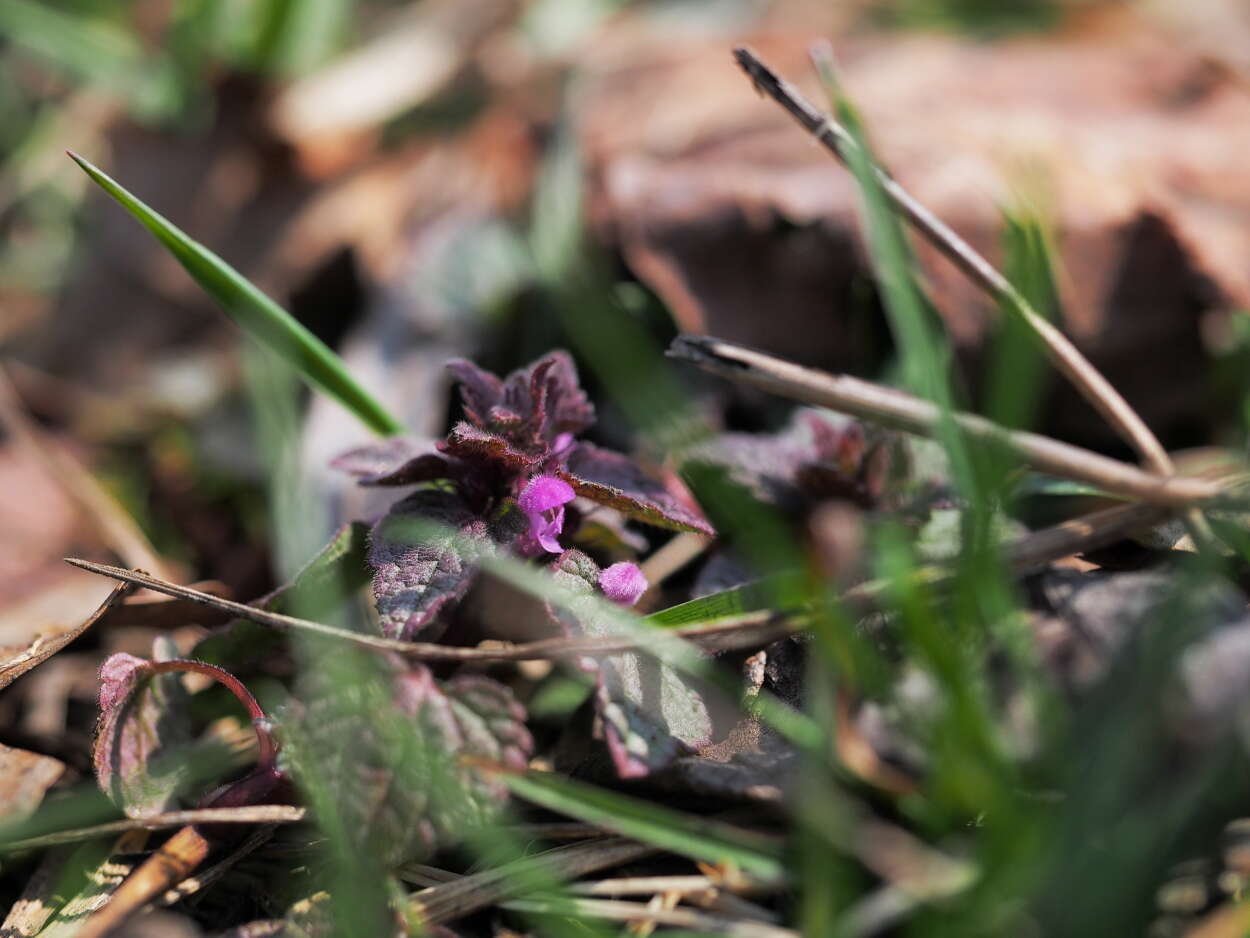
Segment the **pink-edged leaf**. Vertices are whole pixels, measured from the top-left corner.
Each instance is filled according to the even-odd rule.
[[[579,443],[568,453],[567,468],[559,473],[581,496],[615,509],[636,520],[662,528],[713,534],[714,529],[698,509],[685,503],[661,483],[647,475],[637,463],[625,456],[587,443]]]
[[[541,463],[544,454],[518,448],[512,441],[490,430],[486,430],[466,422],[459,422],[444,441],[438,445],[442,452],[472,465],[485,463],[490,464],[506,476],[514,476],[534,471]]]
[[[491,820],[508,796],[506,786],[466,765],[465,755],[524,771],[534,748],[533,739],[525,725],[526,713],[509,689],[489,678],[473,675],[456,677],[444,683],[436,681],[427,667],[416,663],[396,677],[396,707],[411,719],[419,738],[423,788],[429,795],[424,818],[440,846],[457,842],[467,830],[478,828]]]
[[[447,367],[459,384],[462,407],[469,420],[481,427],[489,426],[488,416],[491,410],[503,400],[503,384],[498,377],[467,360],[457,359],[448,362]]]
[[[438,524],[470,541],[489,542],[488,523],[473,513],[457,493],[437,490],[422,490],[397,503],[371,531],[368,560],[374,571],[373,588],[383,633],[387,637],[407,640],[432,624],[446,606],[460,599],[468,589],[476,571],[471,558],[465,556],[452,538],[419,530],[422,525]]]
[[[433,444],[406,437],[395,437],[378,443],[365,445],[345,452],[330,462],[331,467],[357,477],[360,484],[370,486],[403,486],[453,477],[454,471],[448,459],[433,451]]]
[[[595,676],[596,731],[603,739],[621,778],[639,778],[666,766],[680,754],[706,746],[711,741],[712,721],[701,695],[669,666],[644,653],[630,652],[597,659],[586,657],[578,659],[578,667]],[[576,595],[590,596],[596,592],[602,574],[595,562],[579,551],[569,549],[550,568],[556,581]],[[610,623],[596,613],[595,604],[573,601],[571,610],[548,605],[549,614],[567,636],[604,635],[612,631]]]
[[[378,669],[349,667],[339,674],[333,661],[309,676],[286,724],[288,760],[296,781],[309,792],[313,810],[324,815],[352,849],[367,854],[388,868],[430,856],[437,850],[457,843],[470,831],[492,821],[508,795],[504,786],[470,766],[471,757],[523,771],[532,753],[533,740],[525,726],[526,714],[509,689],[484,676],[464,676],[440,683],[423,664],[406,664],[395,659],[375,659]]]
[[[106,659],[100,671],[99,716],[92,758],[99,787],[129,817],[149,816],[174,808],[179,794],[190,779],[191,768],[184,749],[193,741],[188,704],[190,699],[177,674],[154,675],[152,662],[127,654],[115,654]]]
[[[871,439],[862,424],[848,417],[816,409],[803,408],[795,412],[787,428],[776,434],[726,433],[699,447],[688,460],[726,467],[732,480],[749,489],[757,498],[790,510],[800,510],[815,500],[833,498],[849,500],[864,507],[872,507],[883,495],[890,472],[895,468],[894,436],[875,431]]]

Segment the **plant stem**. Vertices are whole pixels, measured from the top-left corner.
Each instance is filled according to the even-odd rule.
[[[263,772],[272,772],[276,769],[277,745],[270,730],[268,718],[256,699],[240,680],[220,667],[192,659],[172,659],[174,660],[152,662],[153,674],[186,672],[204,675],[225,686],[242,704],[251,718],[258,745],[258,769]]]

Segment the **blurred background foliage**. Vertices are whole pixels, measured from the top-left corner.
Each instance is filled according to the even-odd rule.
[[[186,579],[217,580],[245,599],[288,579],[344,518],[376,516],[383,502],[323,470],[328,457],[362,439],[362,429],[264,352],[245,344],[136,226],[94,195],[62,150],[80,150],[266,289],[330,346],[419,436],[439,436],[454,410],[440,366],[460,354],[502,373],[562,344],[575,349],[602,415],[595,440],[660,455],[710,429],[776,430],[789,407],[696,378],[658,354],[678,331],[713,331],[824,367],[896,379],[936,400],[1122,453],[1077,401],[1062,398],[1029,340],[1010,324],[991,329],[940,275],[912,279],[918,257],[867,184],[866,238],[852,237],[855,193],[793,127],[749,112],[755,97],[729,63],[728,48],[743,39],[777,51],[794,75],[813,35],[844,41],[850,90],[927,82],[935,59],[967,63],[967,110],[1006,125],[1017,93],[1044,99],[1068,60],[1047,57],[1070,41],[1112,51],[1133,46],[1118,18],[1154,6],[1089,0],[888,0],[845,2],[510,0],[210,0],[52,3],[5,0],[0,12],[0,332],[12,378],[42,426],[88,465]],[[849,935],[909,918],[914,935],[1003,934],[1026,922],[1046,934],[1142,933],[1174,861],[1209,848],[1222,823],[1244,810],[1245,757],[1237,746],[1188,747],[1171,732],[1177,661],[1226,570],[1224,560],[1183,557],[1128,659],[1075,708],[1046,680],[1026,609],[1047,587],[1014,583],[991,548],[961,552],[951,592],[941,598],[909,576],[925,558],[907,524],[874,518],[864,536],[860,570],[888,580],[896,656],[857,638],[830,584],[806,584],[816,607],[802,730],[820,729],[802,764],[791,854],[799,869],[795,921],[817,935],[836,917]],[[1139,193],[1079,179],[1076,213],[1044,170],[1001,159],[1002,183],[959,218],[1041,312],[1068,323],[1123,378],[1169,446],[1243,441],[1248,336],[1236,281],[1220,264],[1221,211],[1206,211],[1203,238]],[[1131,60],[1106,109],[1229,125],[1241,64],[1198,42],[1183,67],[1143,70]],[[985,546],[1004,525],[1061,513],[1020,483],[1018,466],[951,435],[944,441],[966,515],[934,540]],[[838,707],[861,691],[924,743],[924,783],[899,795],[825,758],[848,728]],[[917,896],[873,878],[847,837],[871,812],[966,860],[943,893]],[[734,549],[765,574],[812,562],[790,524],[714,475],[692,482]],[[965,144],[955,135],[896,148],[905,172],[965,205],[960,182],[986,169],[939,160]],[[99,538],[66,522],[45,563],[0,589],[6,602],[48,587],[57,556]],[[531,713],[549,736],[572,715],[583,690],[549,682],[533,694]],[[39,742],[71,760],[80,738],[50,742],[9,694],[14,742]],[[995,99],[989,57],[1033,54],[1024,79]],[[942,120],[950,98],[922,101],[881,131]],[[1087,255],[1107,270],[1094,299],[1082,296]],[[655,164],[687,166],[689,175],[638,183]],[[1052,109],[1064,118],[1086,102],[1069,88]],[[1124,129],[1098,111],[1088,120],[1107,134]],[[504,837],[475,851],[519,854]],[[1059,152],[1083,173],[1091,151]],[[1163,169],[1185,183],[1208,166]],[[685,71],[697,49],[715,69]],[[65,692],[84,711],[93,687]],[[1080,493],[1062,503],[1072,513],[1093,502]]]

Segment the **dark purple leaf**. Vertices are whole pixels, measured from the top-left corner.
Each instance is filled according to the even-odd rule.
[[[469,420],[480,427],[489,427],[488,416],[490,411],[503,400],[503,383],[493,374],[466,360],[458,359],[450,362],[446,366],[459,383],[462,406]]]
[[[492,431],[505,437],[519,449],[543,456],[559,434],[578,434],[593,424],[595,417],[594,407],[579,386],[576,368],[568,352],[556,351],[524,368],[512,372],[504,381],[468,362],[460,360],[450,363],[448,367],[460,382],[462,403],[469,422],[484,431]]]
[[[586,657],[578,660],[579,667],[595,676],[595,701],[597,730],[604,740],[620,777],[642,777],[667,765],[680,754],[700,748],[711,740],[712,720],[702,698],[674,669],[643,653],[630,652],[597,659]],[[591,559],[577,550],[566,551],[550,568],[556,581],[574,594],[589,597],[596,594],[601,571]],[[602,635],[613,633],[611,621],[594,602],[574,602],[572,609],[548,607],[553,619],[567,636]]]
[[[188,695],[176,674],[153,675],[152,662],[126,654],[114,654],[105,661],[100,671],[99,715],[93,752],[97,782],[106,795],[131,818],[161,813],[174,807],[178,795],[189,780],[191,768],[183,750],[192,740]]]
[[[661,483],[647,475],[634,461],[623,455],[586,443],[580,443],[573,447],[567,460],[567,469],[559,474],[582,496],[615,509],[633,519],[664,528],[714,534],[713,528],[698,510],[685,504]]]
[[[395,437],[384,441],[363,446],[347,451],[330,462],[332,467],[357,477],[361,485],[384,486],[401,486],[451,477],[452,473],[448,460],[434,452],[432,444],[405,437]]]
[[[547,386],[546,411],[547,416],[546,437],[551,440],[562,433],[579,434],[595,423],[595,409],[580,386],[576,368],[570,355],[559,349],[545,359],[552,362],[550,369],[546,372],[545,381]]]
[[[488,524],[471,511],[458,494],[437,490],[422,490],[397,503],[371,532],[368,560],[375,571],[373,587],[383,633],[387,637],[408,640],[432,623],[448,604],[460,599],[467,590],[475,573],[471,558],[462,556],[461,549],[450,537],[420,530],[422,525],[437,524],[454,532],[463,540],[489,542]]]
[[[542,452],[527,451],[519,448],[510,440],[492,431],[482,429],[466,422],[459,422],[444,441],[438,447],[445,453],[471,465],[485,463],[490,464],[506,478],[530,472],[538,468],[544,456]]]

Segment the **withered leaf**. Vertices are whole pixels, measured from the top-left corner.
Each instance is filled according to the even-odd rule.
[[[559,473],[579,495],[617,510],[629,517],[655,526],[674,530],[691,531],[712,535],[715,531],[697,508],[686,505],[660,482],[647,475],[637,463],[625,456],[587,443],[578,443],[568,455],[567,468]]]
[[[1020,174],[1045,182],[1045,214],[1053,224],[1059,282],[1059,324],[1154,429],[1183,427],[1186,440],[1215,421],[1202,320],[1212,310],[1244,308],[1250,299],[1250,190],[1239,137],[1250,125],[1250,102],[1234,69],[1215,74],[1203,46],[1187,46],[1138,17],[1127,17],[1113,43],[1075,31],[1052,37],[986,41],[928,34],[847,38],[838,42],[841,79],[862,114],[883,164],[916,198],[994,263],[1003,257],[1002,205],[1019,204]],[[873,276],[857,220],[857,185],[778,106],[729,81],[724,42],[630,36],[627,47],[584,60],[587,83],[579,131],[588,166],[590,213],[615,240],[635,274],[660,295],[684,331],[710,333],[827,370],[863,373],[879,366],[889,343],[869,285]],[[923,278],[961,353],[973,362],[987,353],[997,310],[960,271],[922,241],[916,246]],[[1107,431],[1062,381],[1052,383],[1040,412],[1044,432],[1087,445],[1107,441]],[[806,39],[797,35],[769,40],[764,58],[818,103],[824,98],[806,56]],[[1225,39],[1245,49],[1244,32]]]
[[[188,695],[176,674],[155,674],[152,662],[121,652],[108,657],[101,668],[99,700],[100,712],[92,758],[99,787],[129,817],[143,817],[171,809],[192,770],[182,750],[189,746],[192,736]]]
[[[436,524],[455,532],[461,540],[489,542],[488,524],[472,512],[457,493],[423,489],[396,504],[371,532],[368,559],[374,570],[373,588],[383,633],[386,637],[407,640],[430,625],[447,605],[461,598],[470,586],[475,570],[472,559],[464,556],[452,538],[418,529],[422,525]]]
[[[90,616],[80,622],[70,625],[46,621],[40,618],[44,613],[37,605],[26,610],[21,616],[7,615],[0,625],[0,688],[4,687],[60,650],[101,619],[107,611],[132,589],[125,584],[117,584]],[[99,587],[74,575],[73,580],[81,583],[93,594],[98,594]]]
[[[35,753],[0,745],[0,823],[10,823],[27,817],[37,809],[47,791],[64,773],[65,765],[56,759]]]
[[[606,744],[619,775],[624,778],[642,777],[669,764],[680,754],[705,746],[711,739],[712,723],[706,704],[696,690],[674,669],[650,656],[635,651],[599,659],[579,658],[579,666],[596,677],[594,697],[598,730]],[[565,551],[551,568],[557,582],[575,595],[591,596],[595,593],[600,572],[594,561],[577,550]],[[597,614],[593,603],[575,604],[571,610],[547,606],[554,620],[569,637],[611,634],[611,624]]]

